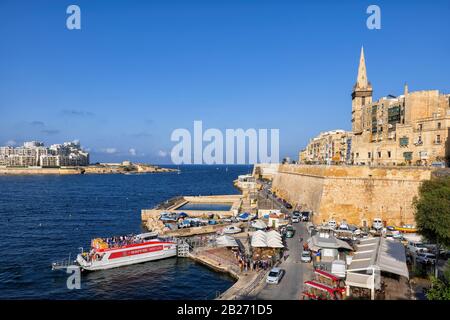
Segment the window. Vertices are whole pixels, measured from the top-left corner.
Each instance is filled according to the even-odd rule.
[[[381,152],[378,152],[378,158],[381,158]]]
[[[438,122],[437,124],[437,128],[440,129],[441,129],[441,122]]]
[[[371,156],[371,152],[368,152],[368,157],[370,160]]]
[[[422,131],[423,127],[423,124],[419,124],[418,126],[418,130],[421,131]]]
[[[407,161],[411,161],[412,159],[412,152],[404,152],[403,155],[405,160]]]
[[[439,144],[440,142],[441,144],[441,136],[440,135],[436,135],[436,138],[435,143]]]
[[[400,145],[401,146],[407,146],[409,142],[409,141],[408,137],[403,137],[399,139]]]
[[[388,151],[387,154],[388,154],[388,158],[391,158],[391,151]]]
[[[359,157],[359,153],[356,153],[356,157],[358,158]]]

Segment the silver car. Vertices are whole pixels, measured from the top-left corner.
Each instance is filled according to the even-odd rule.
[[[271,284],[278,284],[281,279],[283,272],[280,268],[273,268],[269,273],[266,279],[266,283]]]
[[[311,262],[312,258],[311,260],[311,255],[310,251],[302,251],[300,261],[301,259],[301,262],[307,263]]]

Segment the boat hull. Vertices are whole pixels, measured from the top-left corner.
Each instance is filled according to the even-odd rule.
[[[405,233],[416,233],[417,231],[417,229],[415,228],[407,228],[399,227],[395,227],[395,230],[398,231]]]
[[[169,244],[171,245],[150,246],[128,250],[119,250],[110,252],[106,255],[101,260],[97,261],[88,262],[80,255],[77,256],[77,262],[83,270],[90,271],[104,270],[135,264],[175,257],[177,254],[176,244]]]

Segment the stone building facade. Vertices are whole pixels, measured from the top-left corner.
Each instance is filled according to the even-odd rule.
[[[450,158],[450,95],[441,93],[437,90],[409,92],[406,84],[403,94],[397,97],[393,96],[384,97],[376,101],[372,101],[372,86],[368,80],[363,49],[362,48],[359,65],[357,80],[352,93],[352,128],[353,136],[352,140],[351,163],[362,165],[448,165]]]
[[[352,133],[342,130],[334,130],[332,131],[322,132],[316,137],[310,140],[310,141],[306,148],[299,153],[299,162],[309,164],[343,164],[348,163],[351,159],[351,141]]]
[[[323,133],[311,140],[307,147],[299,153],[299,162],[310,164],[341,164],[397,166],[402,165],[435,166],[450,166],[450,94],[442,94],[437,90],[433,90],[409,92],[407,84],[405,85],[403,94],[399,96],[391,96],[383,97],[376,101],[372,100],[373,91],[372,84],[368,81],[364,51],[361,47],[357,79],[352,91],[352,132],[346,132],[342,130],[336,130]]]

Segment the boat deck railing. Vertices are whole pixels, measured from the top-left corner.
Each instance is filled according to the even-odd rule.
[[[70,254],[69,257],[65,259],[60,260],[52,263],[52,270],[64,270],[71,267],[75,267],[79,266],[74,262],[76,261],[72,260]]]

